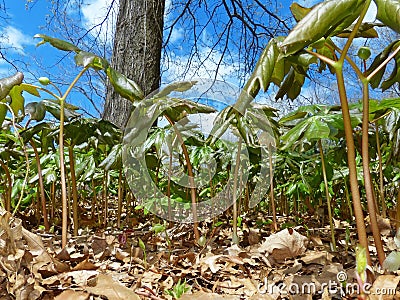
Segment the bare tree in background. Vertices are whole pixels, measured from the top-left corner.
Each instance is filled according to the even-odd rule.
[[[111,17],[118,1],[109,1],[109,8],[104,19],[100,19],[97,24],[83,30],[84,19],[81,13],[68,14],[67,7],[83,8],[88,5],[86,0],[68,0],[64,1],[52,1],[52,11],[48,21],[61,37],[66,38],[86,50],[91,51],[111,59],[112,66],[138,83],[146,95],[158,88],[162,77],[166,81],[186,79],[191,76],[217,78],[217,74],[230,74],[243,82],[247,74],[251,71],[261,52],[271,37],[286,34],[288,30],[287,19],[279,17],[279,12],[283,11],[276,0],[263,1],[257,0],[151,0],[120,0],[113,43],[105,40],[101,33],[107,31],[105,19]],[[106,95],[103,117],[123,128],[130,114],[131,104],[108,88]]]
[[[160,70],[161,56],[163,41],[163,28],[165,0],[120,0],[118,17],[117,22],[111,63],[117,70],[140,85],[145,95],[159,88],[160,82]],[[110,85],[108,87],[106,100],[104,108],[103,118],[112,122],[116,125],[123,128],[126,124],[130,115],[132,109],[132,105],[130,101],[119,96]]]

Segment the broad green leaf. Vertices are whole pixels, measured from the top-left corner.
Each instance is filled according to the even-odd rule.
[[[46,109],[42,102],[30,102],[32,103],[28,103],[25,107],[25,113],[29,114],[30,115],[30,119],[38,121],[42,121],[44,118],[46,113]]]
[[[105,59],[98,56],[93,53],[88,52],[84,51],[80,51],[74,58],[75,62],[78,66],[82,66],[85,67],[89,65],[96,70],[106,70],[109,64],[108,63]]]
[[[50,37],[46,35],[42,34],[37,34],[33,37],[36,38],[42,38],[42,42],[41,40],[36,46],[39,46],[48,42],[49,43],[54,47],[60,50],[65,51],[70,51],[79,52],[82,50],[80,49],[71,43],[57,38]]]
[[[11,101],[10,106],[13,111],[14,115],[17,117],[19,116],[19,112],[21,112],[23,116],[24,112],[24,98],[22,95],[22,89],[19,85],[15,85],[10,91],[9,94],[12,100]]]
[[[24,75],[20,72],[17,73],[12,76],[0,79],[0,100],[4,99],[9,93],[13,87],[21,84],[24,78]]]
[[[397,0],[374,0],[377,6],[377,19],[379,20],[387,26],[399,33],[400,33],[400,2]]]
[[[25,91],[34,96],[39,97],[40,97],[40,94],[37,88],[34,86],[22,83],[20,85],[23,91]]]
[[[109,66],[106,71],[108,77],[110,81],[117,93],[118,93],[123,97],[133,102],[141,100],[144,98],[144,94],[138,84],[128,78]]]
[[[327,123],[323,122],[319,117],[313,119],[313,122],[310,123],[308,128],[304,135],[304,136],[308,141],[312,141],[330,137],[330,129]]]
[[[328,37],[339,33],[352,24],[354,20],[356,20],[360,13],[364,1],[360,0],[327,0],[316,5],[312,9],[293,29],[279,47],[286,56],[291,55],[299,51],[323,37]]]

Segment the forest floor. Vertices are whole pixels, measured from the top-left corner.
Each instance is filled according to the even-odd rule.
[[[257,211],[243,216],[238,230],[240,243],[232,246],[232,226],[227,216],[221,216],[217,221],[202,222],[200,232],[206,238],[202,247],[194,242],[193,226],[189,224],[171,224],[170,228],[160,227],[154,231],[155,216],[147,215],[123,220],[126,229],[120,230],[112,226],[104,228],[88,226],[76,237],[69,236],[68,246],[61,250],[61,236],[57,227],[54,235],[31,229],[21,218],[10,218],[10,214],[0,209],[0,299],[184,299],[268,299],[361,299],[356,278],[356,264],[355,249],[357,245],[355,224],[335,220],[335,231],[336,251],[332,249],[329,225],[325,217],[323,222],[314,216],[278,217],[278,232],[273,232],[268,217]],[[379,266],[372,237],[370,251],[373,263],[368,273],[369,283],[364,287],[370,299],[400,299],[400,291],[397,287],[400,280],[400,272],[384,272]],[[397,249],[394,239],[394,232],[388,220],[382,218],[379,222],[385,251],[387,255]],[[114,219],[110,224],[116,224]]]

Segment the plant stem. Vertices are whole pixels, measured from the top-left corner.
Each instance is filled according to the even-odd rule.
[[[50,228],[47,211],[46,204],[45,191],[44,187],[42,171],[40,161],[39,153],[38,153],[36,145],[33,139],[29,141],[31,142],[30,143],[34,152],[35,157],[38,171],[38,179],[39,183],[40,195],[42,207],[43,220],[46,233],[47,232],[48,232]]]
[[[62,98],[59,97],[54,94],[54,95],[60,102],[60,127],[59,138],[60,158],[61,186],[62,208],[62,248],[65,248],[67,244],[68,219],[68,202],[67,198],[66,175],[65,165],[64,146],[64,126],[65,114],[64,110],[65,106],[65,101],[67,97],[71,91],[73,87],[78,81],[83,74],[89,69],[89,65],[82,69],[69,86],[66,91]]]
[[[192,166],[188,152],[186,146],[180,133],[178,130],[176,130],[174,121],[167,115],[164,115],[167,120],[175,130],[177,137],[179,140],[184,156],[187,166],[190,187],[191,197],[192,206],[193,224],[194,233],[196,242],[200,239],[200,234],[198,228],[197,212],[196,189],[194,180],[194,176]]]
[[[335,69],[337,80],[338,88],[342,111],[344,126],[345,135],[347,147],[347,156],[348,160],[349,174],[350,188],[353,202],[354,214],[356,221],[358,237],[360,245],[366,249],[367,255],[368,265],[371,261],[370,255],[368,249],[368,242],[364,220],[363,210],[362,208],[359,189],[357,176],[356,161],[356,155],[352,128],[351,121],[344,80],[342,67],[336,67]]]
[[[336,251],[335,230],[334,223],[333,225],[333,220],[331,204],[331,200],[329,192],[329,187],[326,172],[325,160],[323,151],[322,142],[319,138],[318,143],[321,160],[322,169],[324,182],[325,186],[325,192],[327,201],[328,213],[329,220],[331,232],[331,238],[333,251],[337,252]]]
[[[73,232],[76,237],[78,234],[79,223],[78,210],[78,200],[77,187],[75,171],[75,162],[73,149],[74,145],[72,144],[68,146],[69,152],[69,159],[70,167],[71,179],[72,197],[73,201],[72,205],[73,217],[74,226],[73,227]]]
[[[362,162],[364,179],[364,183],[370,218],[371,229],[374,239],[379,261],[382,267],[383,262],[385,259],[385,254],[383,248],[382,242],[376,216],[376,204],[373,189],[372,180],[370,172],[369,159],[369,145],[368,141],[369,119],[369,98],[368,81],[363,81],[363,107],[362,130]]]
[[[236,158],[236,162],[234,171],[233,188],[232,198],[233,202],[233,226],[232,243],[234,244],[238,244],[239,240],[237,232],[237,219],[238,215],[237,208],[237,190],[238,176],[240,165],[241,144],[242,142],[241,138],[239,136],[237,154]]]

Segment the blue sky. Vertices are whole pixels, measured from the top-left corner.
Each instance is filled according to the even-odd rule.
[[[7,11],[9,18],[2,22],[0,46],[5,57],[13,60],[18,69],[24,70],[27,81],[35,81],[35,76],[50,76],[55,73],[66,72],[65,77],[72,77],[79,72],[79,68],[70,68],[66,70],[61,67],[72,60],[72,56],[65,58],[66,53],[54,49],[48,45],[35,46],[38,41],[32,37],[37,33],[42,33],[54,36],[58,33],[48,32],[44,27],[47,18],[51,17],[49,10],[50,2],[43,0],[39,0],[28,3],[30,9],[26,9],[27,0],[5,0]],[[199,52],[198,61],[182,76],[187,60],[191,58],[182,46],[185,35],[184,28],[177,26],[171,36],[175,51],[170,53],[169,69],[163,73],[163,83],[173,80],[190,79],[194,77],[205,78],[213,77],[213,72],[216,68],[216,64],[221,54],[218,50],[211,50],[207,43],[209,32],[205,31],[202,35],[202,42]],[[108,4],[112,0],[86,0],[81,9],[70,7],[68,11],[71,16],[79,16],[82,27],[89,28],[103,19]],[[226,80],[234,84],[240,83],[236,75],[239,66],[233,62],[219,67],[217,79]],[[0,58],[0,76],[7,76],[15,72],[15,68]],[[115,14],[113,19],[104,25],[100,33],[100,37],[105,40],[107,36],[112,35],[113,22],[115,22]],[[76,97],[72,102],[96,114],[92,107],[80,97]],[[173,19],[173,8],[171,0],[167,0],[166,17],[166,25]],[[283,1],[280,9],[288,15],[290,2]],[[376,11],[374,4],[368,15],[367,20],[372,21],[375,17]],[[301,0],[300,4],[307,6],[313,5],[317,1],[309,0]],[[309,96],[309,92],[305,88],[302,95]],[[207,57],[207,59],[203,64],[199,62]],[[35,70],[30,74],[26,70]],[[56,64],[62,60],[61,66]],[[98,33],[96,28],[93,33]]]

